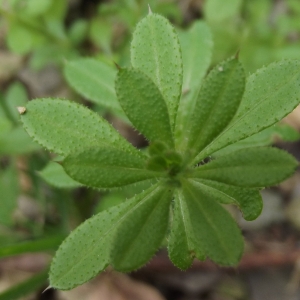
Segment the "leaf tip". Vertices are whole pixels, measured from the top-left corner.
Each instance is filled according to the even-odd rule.
[[[240,49],[239,48],[234,57],[234,58],[238,60],[239,58],[240,53]]]
[[[114,64],[117,69],[117,70],[121,70],[122,69],[115,61]]]
[[[48,290],[49,290],[53,288],[50,284],[45,290],[44,289],[42,293],[44,293]]]
[[[149,3],[148,4],[148,14],[151,15],[153,14]]]

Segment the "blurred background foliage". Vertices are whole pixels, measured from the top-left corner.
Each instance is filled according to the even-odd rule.
[[[119,203],[145,188],[145,183],[111,192],[86,189],[67,175],[56,161],[60,159],[52,153],[48,153],[28,137],[21,125],[16,107],[25,105],[28,100],[38,97],[56,97],[72,99],[89,107],[109,120],[135,147],[144,148],[147,144],[143,137],[133,131],[121,110],[114,94],[98,85],[101,80],[113,85],[115,73],[114,63],[124,66],[129,65],[129,49],[131,34],[139,20],[148,13],[148,4],[152,11],[167,16],[181,35],[187,34],[195,22],[206,22],[211,32],[206,35],[209,43],[212,36],[213,51],[211,66],[237,53],[248,74],[273,61],[288,58],[300,59],[300,0],[113,0],[109,1],[89,0],[0,0],[0,258],[12,257],[29,252],[47,253],[38,267],[34,267],[19,279],[8,280],[0,276],[0,293],[0,299],[18,299],[23,295],[36,291],[40,296],[40,287],[46,287],[47,274],[45,270],[54,251],[70,231],[90,216]],[[260,145],[275,144],[288,149],[300,159],[297,143],[287,146],[283,141],[295,142],[299,139],[300,115],[297,111],[282,123],[243,143]],[[280,202],[288,213],[284,216],[296,229],[295,237],[300,236],[300,209],[297,201],[299,194],[299,182],[294,180],[276,190],[288,202]],[[243,287],[239,280],[231,282],[227,277],[211,292],[216,298],[181,298],[186,299],[255,299],[240,291]],[[169,291],[165,293],[166,299],[181,299]],[[56,298],[51,294],[48,299],[73,299],[64,294]],[[91,84],[98,89],[97,93],[89,93]],[[276,222],[282,221],[282,217],[268,218]],[[31,266],[38,263],[34,255]],[[41,299],[38,295],[27,299]],[[81,82],[75,80],[82,75]],[[246,234],[249,227],[245,226]],[[174,296],[168,298],[168,293]]]

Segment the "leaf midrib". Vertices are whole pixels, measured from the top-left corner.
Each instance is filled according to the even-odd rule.
[[[121,223],[128,214],[135,209],[137,209],[141,204],[142,200],[139,201],[139,202],[134,205],[133,206],[132,208],[125,212],[123,216],[119,218],[116,222],[113,223],[114,226],[112,226],[107,230],[105,234],[102,234],[102,239],[101,238],[98,240],[103,240],[108,236],[111,231],[115,230],[117,226]],[[85,253],[89,253],[89,255],[82,256],[70,269],[56,280],[57,282],[61,280],[64,277],[71,273],[72,273],[73,269],[79,265],[86,259],[86,257],[90,256],[92,252],[96,251],[98,247],[93,247],[95,246],[91,245],[92,246],[85,250]],[[160,187],[157,183],[156,187],[153,187],[153,189],[146,197],[152,196],[152,194]],[[104,243],[103,244],[106,242],[104,240]],[[95,248],[94,249],[94,250],[91,249]]]
[[[228,249],[227,249],[226,245],[223,240],[220,236],[218,229],[213,222],[209,216],[207,216],[206,212],[203,208],[203,206],[201,203],[201,201],[197,201],[197,196],[187,184],[186,187],[189,191],[192,196],[193,201],[196,205],[201,210],[203,215],[207,221],[207,222],[211,227],[215,233],[219,241],[219,242],[227,256],[227,257],[231,257],[231,251]],[[208,257],[209,256],[211,255],[207,253]]]

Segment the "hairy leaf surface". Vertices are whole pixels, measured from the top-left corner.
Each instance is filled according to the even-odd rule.
[[[145,264],[155,253],[161,244],[165,236],[169,222],[169,210],[172,194],[173,191],[164,186],[160,186],[145,197],[128,213],[122,222],[118,227],[112,246],[111,257],[113,266],[115,270],[126,272],[134,270]]]
[[[239,261],[242,254],[244,245],[242,236],[239,228],[228,212],[216,202],[214,198],[205,193],[196,185],[192,182],[184,181],[183,192],[185,197],[192,226],[193,225],[195,237],[208,257],[219,264],[224,265],[236,265]]]
[[[116,69],[98,60],[90,58],[80,58],[82,59],[71,61],[67,61],[65,65],[64,72],[66,78],[71,87],[81,95],[97,104],[101,105],[107,108],[118,111],[122,111],[122,110],[117,100],[114,88],[114,83],[117,71]]]
[[[269,147],[263,147],[259,148],[247,148],[236,151],[220,157],[206,164],[195,169],[195,170],[191,177],[208,179],[231,185],[243,187],[261,187],[270,186],[276,184],[292,175],[298,165],[298,163],[293,156],[282,150]]]
[[[213,43],[212,40],[212,35],[208,26],[203,21],[195,21],[188,31],[178,31],[182,51],[183,69],[183,76],[182,93],[176,119],[176,134],[175,138],[180,141],[182,138],[182,134],[185,134],[187,125],[192,115],[197,97],[201,84],[203,78],[206,73],[211,61],[211,52]]]
[[[200,260],[205,260],[205,255],[198,240],[195,238],[194,229],[191,223],[189,213],[187,207],[187,202],[190,199],[185,199],[182,190],[178,189],[175,194],[174,209],[173,218],[171,224],[171,231],[169,237],[168,250],[169,256],[174,265],[178,267],[183,270],[185,270],[190,267],[193,261],[194,257],[196,257]]]
[[[234,116],[240,104],[244,90],[245,84],[245,80],[243,68],[236,58],[233,58],[223,62],[212,70],[204,81],[199,94],[194,108],[193,115],[189,122],[189,127],[188,129],[189,135],[183,139],[182,143],[179,147],[185,152],[188,150],[195,156],[221,132],[227,126]]]
[[[63,162],[63,167],[70,176],[77,181],[88,186],[98,188],[110,188],[123,186],[144,180],[164,176],[163,173],[150,171],[145,169],[145,160],[137,156],[124,151],[112,148],[105,148],[101,148],[85,149],[84,151],[72,154],[66,157],[66,158]]]
[[[245,220],[250,221],[256,219],[261,213],[263,206],[262,198],[258,189],[250,188],[244,188],[230,185],[215,181],[203,179],[194,179],[198,186],[202,190],[204,194],[208,194],[212,197],[217,201],[223,204],[233,204],[237,205],[242,212]]]
[[[144,192],[125,202],[108,210],[102,212],[87,220],[72,232],[62,244],[56,253],[51,265],[50,274],[50,286],[59,289],[64,290],[71,289],[91,279],[107,267],[110,262],[110,252],[112,240],[115,230],[129,212],[141,201],[157,190],[157,186],[153,186]]]
[[[279,62],[273,63],[266,67],[260,69],[248,78],[243,98],[239,109],[236,116],[226,129],[205,148],[196,158],[193,162],[198,162],[218,150],[261,131],[266,128],[276,123],[289,113],[299,104],[300,98],[299,84],[300,84],[300,60],[285,60]]]
[[[25,114],[21,115],[21,119],[26,130],[31,137],[37,142],[49,150],[61,155],[65,156],[73,152],[79,152],[88,147],[98,147],[109,146],[124,150],[140,156],[143,155],[138,151],[116,132],[108,122],[93,112],[83,106],[69,101],[58,99],[51,99],[43,98],[35,100],[29,102],[26,107],[27,109]]]
[[[166,104],[159,90],[152,80],[142,72],[136,69],[121,69],[118,74],[116,82],[116,90],[119,101],[125,113],[136,129],[137,129],[151,141],[159,140],[163,141],[172,147],[174,145],[172,135],[172,131],[170,125],[170,120]]]
[[[182,77],[183,76],[181,52],[178,37],[170,23],[164,18],[165,17],[150,13],[149,15],[139,22],[133,34],[133,39],[131,45],[131,58],[132,66],[141,70],[152,79],[159,89],[165,100],[169,111],[172,130],[174,125],[180,96],[181,95]]]

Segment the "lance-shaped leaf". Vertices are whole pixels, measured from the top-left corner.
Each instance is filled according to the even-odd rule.
[[[211,61],[211,55],[213,42],[212,41],[212,35],[208,26],[203,21],[196,21],[188,31],[178,31],[182,51],[183,69],[183,76],[182,93],[176,119],[176,134],[175,138],[180,141],[182,134],[185,134],[185,129],[192,115],[197,97],[201,84],[203,78],[206,73]]]
[[[243,187],[261,187],[270,186],[278,183],[292,175],[298,165],[298,163],[293,156],[282,150],[269,147],[262,147],[258,148],[245,148],[220,157],[206,164],[195,169],[195,170],[191,177],[198,178],[208,179],[232,185]]]
[[[187,202],[190,199],[185,199],[181,189],[177,189],[175,196],[174,211],[173,218],[171,224],[171,231],[169,237],[168,250],[169,256],[174,265],[185,271],[192,263],[195,256],[200,260],[204,260],[206,256],[205,255],[201,246],[195,237],[194,229],[191,223],[187,207]]]
[[[260,132],[240,141],[225,147],[218,151],[213,153],[213,157],[224,155],[242,148],[259,147],[267,146],[271,145],[277,141],[285,141],[289,142],[296,141],[300,139],[300,133],[294,128],[286,124],[281,124],[279,123],[267,128]]]
[[[82,186],[81,184],[73,179],[68,175],[60,164],[55,162],[49,162],[47,166],[41,171],[39,173],[40,176],[49,184],[55,187],[62,188],[70,189],[75,188]]]
[[[90,58],[82,58],[77,60],[71,61],[66,61],[64,69],[64,74],[67,80],[71,87],[81,95],[97,104],[101,105],[107,108],[118,111],[122,111],[117,99],[114,88],[114,83],[117,71],[116,69],[98,60]]]
[[[139,22],[133,35],[133,39],[131,45],[131,58],[132,66],[139,69],[149,76],[157,86],[162,94],[166,102],[169,111],[172,130],[174,125],[181,91],[183,71],[182,70],[182,61],[179,41],[174,29],[168,21],[167,19],[159,15],[150,13],[149,15]]]
[[[169,213],[172,194],[172,190],[164,186],[160,186],[148,194],[129,212],[119,226],[114,237],[114,241],[112,245],[111,256],[111,262],[115,270],[122,271],[131,271],[136,269],[148,262],[155,253],[161,244],[166,234],[169,222]]]
[[[63,166],[68,175],[75,180],[88,186],[98,188],[111,188],[118,187],[138,182],[143,180],[161,177],[165,175],[162,173],[150,171],[145,169],[145,160],[137,156],[124,151],[112,148],[105,148],[97,148],[85,149],[84,151],[71,154],[62,162]]]
[[[163,141],[172,147],[173,145],[172,131],[170,125],[170,120],[167,107],[162,95],[157,87],[150,78],[141,71],[136,69],[121,69],[118,74],[116,82],[116,90],[119,101],[125,113],[136,129],[137,129],[147,137],[151,141],[159,140]]]
[[[30,136],[37,142],[49,150],[61,155],[65,156],[72,152],[79,152],[88,147],[98,147],[109,146],[124,150],[142,156],[142,153],[138,151],[122,137],[118,133],[108,122],[90,110],[80,105],[66,100],[56,99],[48,99],[44,98],[31,101],[26,105],[26,113],[22,114],[21,117],[24,127]]]
[[[108,210],[102,212],[87,220],[71,233],[61,245],[56,253],[51,265],[50,272],[50,286],[58,289],[65,290],[71,289],[91,279],[107,267],[110,261],[110,251],[112,240],[115,230],[123,220],[127,213],[134,209],[135,205],[151,194],[157,189],[157,186],[152,186],[151,188],[129,200]]]
[[[196,185],[191,182],[185,181],[183,187],[183,192],[187,205],[191,223],[194,229],[195,238],[196,238],[207,256],[214,261],[222,265],[235,265],[238,263],[243,252],[243,239],[240,230],[235,222],[230,215],[220,204],[216,202],[214,198],[205,193]]]
[[[207,193],[217,201],[223,204],[233,204],[237,205],[242,212],[243,216],[245,220],[250,221],[256,219],[261,213],[263,206],[262,198],[258,189],[250,188],[244,188],[230,185],[215,181],[203,179],[194,179],[198,186],[202,190],[205,195]]]
[[[188,150],[193,151],[192,155],[195,156],[222,131],[227,126],[234,116],[240,104],[244,90],[245,80],[243,68],[236,58],[232,58],[222,63],[214,68],[207,77],[203,83],[195,105],[192,118],[190,120],[188,134],[189,135],[182,140],[182,145],[178,145],[184,153]]]
[[[284,60],[284,61],[273,63],[259,70],[248,78],[242,102],[236,116],[229,126],[215,139],[195,158],[194,162],[198,162],[218,150],[261,131],[266,128],[276,123],[293,110],[300,103],[300,91],[299,87],[300,81],[300,60]]]

